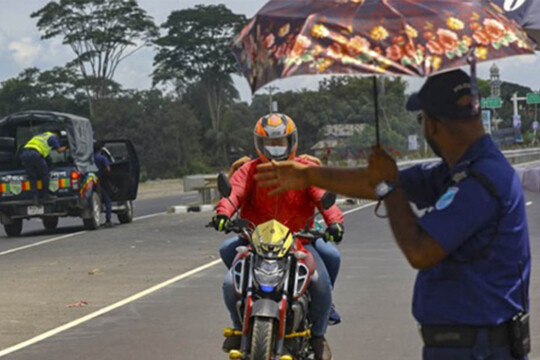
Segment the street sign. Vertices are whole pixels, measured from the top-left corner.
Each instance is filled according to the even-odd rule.
[[[513,124],[515,129],[520,129],[521,127],[521,116],[519,115],[514,115],[513,118]]]
[[[486,107],[492,109],[501,108],[502,106],[502,102],[500,97],[488,97],[486,100]]]
[[[417,135],[409,135],[408,140],[408,147],[409,151],[417,151],[418,149],[418,142]]]
[[[491,111],[489,110],[483,110],[482,113],[482,120],[486,133],[491,134]]]
[[[527,96],[527,104],[540,104],[540,93],[528,93]]]

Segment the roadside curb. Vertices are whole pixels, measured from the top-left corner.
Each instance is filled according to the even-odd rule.
[[[193,212],[205,212],[214,211],[215,207],[214,205],[194,205],[192,206],[172,206],[167,209],[167,213],[170,214],[183,214]]]

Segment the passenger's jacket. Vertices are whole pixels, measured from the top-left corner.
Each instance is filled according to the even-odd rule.
[[[260,188],[254,178],[257,166],[262,162],[259,158],[245,164],[235,172],[230,180],[232,191],[230,199],[240,210],[241,218],[249,220],[258,225],[270,220],[275,219],[289,228],[293,232],[298,231],[304,227],[309,219],[314,213],[317,206],[321,211],[321,199],[326,191],[313,186],[303,190],[291,190],[276,196],[267,195],[273,188]],[[328,209],[321,212],[327,225],[334,223],[343,224],[343,214],[338,206],[334,205]],[[217,207],[217,213],[232,217],[235,211],[234,207],[225,199],[221,199]],[[294,158],[297,162],[308,165],[316,165],[310,161],[299,158]]]

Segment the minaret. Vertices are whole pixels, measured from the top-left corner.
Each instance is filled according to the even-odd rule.
[[[490,97],[501,97],[501,88],[502,82],[500,79],[500,70],[494,62],[490,69],[490,79],[489,83],[491,92]],[[492,109],[492,123],[494,130],[498,130],[498,125],[503,121],[498,116],[496,109]]]
[[[497,65],[494,63],[490,69],[490,81],[489,83],[491,91],[491,97],[500,97],[501,93],[500,91],[502,82],[501,83],[500,76],[500,71]]]

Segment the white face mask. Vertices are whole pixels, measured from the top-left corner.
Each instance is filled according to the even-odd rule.
[[[265,146],[265,149],[274,157],[279,157],[285,155],[287,150],[287,146]]]

